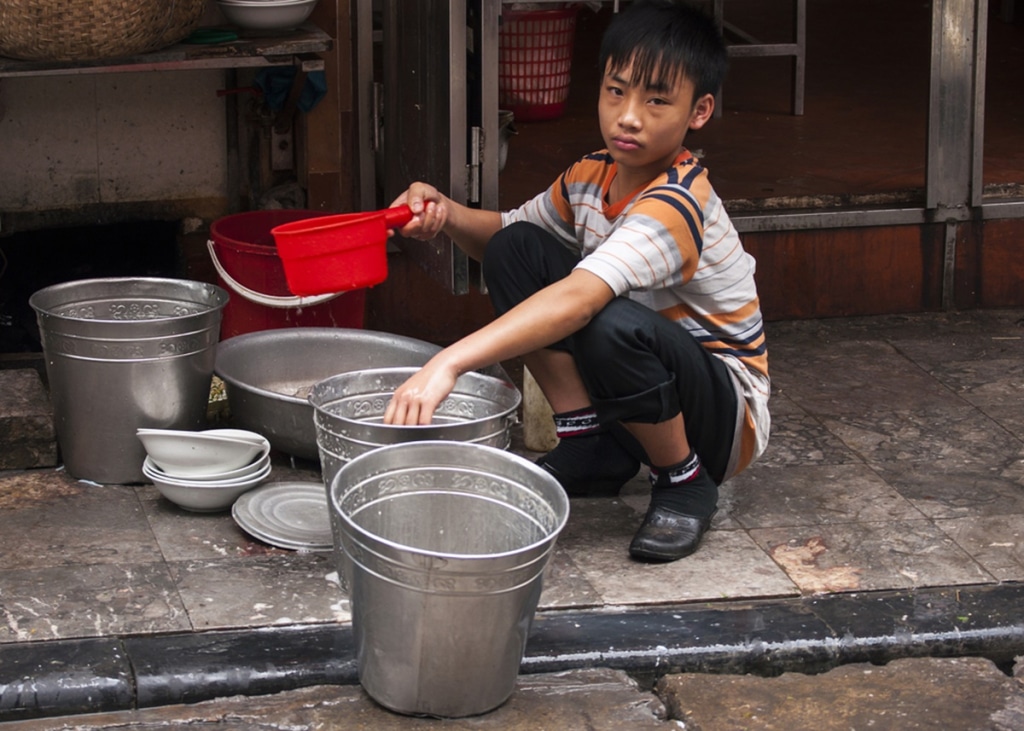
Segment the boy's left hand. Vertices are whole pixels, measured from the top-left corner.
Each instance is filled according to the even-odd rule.
[[[429,425],[436,409],[450,394],[458,377],[458,373],[449,370],[438,364],[428,363],[396,389],[386,409],[383,419],[385,424],[406,425]]]

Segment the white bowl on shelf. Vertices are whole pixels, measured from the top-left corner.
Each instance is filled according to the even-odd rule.
[[[300,4],[305,4],[310,2],[310,0],[216,0],[220,4],[224,4],[238,6],[255,6],[259,7],[274,6],[286,6]]]
[[[265,454],[269,453],[270,448],[269,441],[262,437],[256,439],[203,432],[139,428],[137,434],[154,465],[170,476],[185,477],[192,475],[207,475],[227,472],[244,467]]]
[[[305,22],[315,7],[317,0],[217,0],[218,6],[228,22],[245,29],[262,30],[291,30]]]

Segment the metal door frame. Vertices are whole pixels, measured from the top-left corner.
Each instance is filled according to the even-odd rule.
[[[498,206],[499,127],[497,102],[499,1],[491,0],[380,0],[381,29],[374,29],[374,0],[357,0],[356,41],[358,100],[361,114],[359,166],[362,184],[361,201],[364,211],[387,204],[417,178],[435,185],[450,198],[465,205],[493,210]],[[456,295],[483,288],[479,268],[444,234],[429,242],[395,242],[404,253],[414,259],[434,279]],[[374,79],[374,43],[380,43],[383,80]],[[383,180],[379,181],[375,156],[383,155]]]
[[[947,227],[945,298],[951,296],[957,224],[972,219],[1024,218],[1024,201],[984,200],[982,184],[985,75],[988,0],[932,0],[932,41],[926,160],[926,189],[924,205],[903,205],[873,208],[734,215],[732,220],[740,232],[811,230],[817,229],[945,223]],[[479,6],[483,91],[491,90],[493,98],[483,102],[483,130],[497,130],[497,55],[499,0],[451,0],[452,13],[472,2]],[[484,142],[480,172],[480,207],[495,209],[497,198],[497,134],[481,134]],[[357,23],[357,39],[361,70],[359,94],[360,109],[366,111],[372,106],[372,77],[365,79],[365,48],[370,41],[365,21]],[[371,173],[362,180],[372,180],[374,149],[367,138],[360,147],[360,169]],[[373,0],[357,0],[361,19],[366,17]],[[468,282],[452,276],[456,292],[466,291]],[[364,184],[364,197],[375,187]],[[453,53],[448,62],[457,65],[459,60]]]

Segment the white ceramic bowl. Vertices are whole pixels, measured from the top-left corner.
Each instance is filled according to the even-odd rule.
[[[206,482],[231,481],[247,478],[265,470],[270,463],[271,459],[268,448],[259,458],[240,468],[224,472],[218,472],[206,474],[194,474],[186,476],[177,475],[164,471],[153,462],[151,457],[147,456],[143,465],[144,474],[152,474],[164,479],[191,483]]]
[[[138,435],[147,434],[155,434],[171,436],[192,436],[197,434],[250,441],[261,445],[267,440],[263,435],[256,432],[244,429],[228,428],[221,428],[201,430],[197,431],[193,430],[162,429],[156,428],[141,428],[136,429]]]
[[[173,430],[139,429],[137,433],[153,463],[170,476],[208,475],[227,472],[244,467],[269,450],[269,442],[263,438],[258,442],[251,439],[244,439],[204,432],[193,432]]]
[[[238,497],[255,487],[268,477],[271,471],[271,465],[267,464],[266,468],[256,474],[240,479],[230,480],[190,482],[186,480],[176,480],[154,473],[143,466],[143,472],[165,498],[187,510],[195,512],[215,512],[229,509]]]
[[[208,429],[199,433],[213,436],[217,436],[250,441],[263,445],[268,441],[263,435],[249,430],[229,428],[219,428],[217,429]]]
[[[310,2],[312,0],[217,0],[218,3],[239,6],[284,6]]]
[[[239,477],[220,479],[195,479],[187,477],[178,477],[170,475],[156,468],[148,458],[143,464],[142,471],[146,477],[158,479],[163,482],[180,486],[192,486],[229,487],[266,476],[271,471],[272,467],[268,460],[255,472]]]
[[[228,22],[245,29],[262,30],[293,30],[307,19],[315,7],[317,0],[297,0],[284,2],[272,0],[256,0],[248,2],[237,0],[218,0],[218,6]]]

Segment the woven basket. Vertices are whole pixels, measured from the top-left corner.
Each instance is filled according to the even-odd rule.
[[[155,50],[176,43],[191,34],[197,27],[204,10],[205,0],[0,0],[0,55],[23,60],[66,61],[89,61],[121,57]]]

